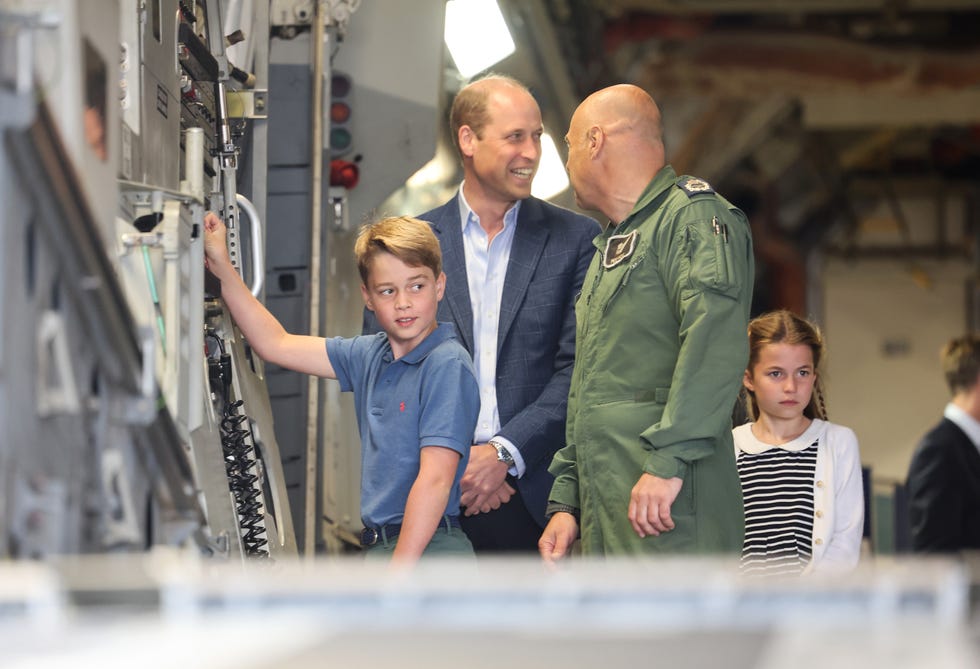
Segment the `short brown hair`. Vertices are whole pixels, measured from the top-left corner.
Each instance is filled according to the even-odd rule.
[[[969,389],[976,385],[980,371],[980,335],[968,334],[953,339],[946,343],[941,350],[940,355],[943,372],[950,391],[954,395]]]
[[[818,418],[826,420],[827,416],[820,371],[820,366],[825,354],[825,346],[823,337],[817,325],[787,310],[776,310],[761,315],[751,320],[748,325],[749,355],[748,370],[751,376],[753,369],[758,362],[761,350],[765,345],[774,344],[805,345],[810,347],[813,355],[814,372],[816,376],[810,401],[803,413],[808,418]],[[749,413],[753,420],[759,420],[759,410],[752,392],[745,388]]]
[[[362,283],[367,286],[372,261],[378,254],[383,252],[391,254],[410,267],[428,267],[437,279],[442,271],[442,261],[439,243],[428,223],[412,217],[387,217],[365,225],[360,229],[354,248],[355,256]]]
[[[482,130],[490,121],[488,107],[488,102],[491,94],[497,85],[512,86],[531,94],[528,88],[518,80],[506,75],[498,74],[489,74],[464,87],[456,96],[451,107],[449,120],[452,142],[459,153],[459,129],[465,125],[470,127],[478,138],[482,138]]]

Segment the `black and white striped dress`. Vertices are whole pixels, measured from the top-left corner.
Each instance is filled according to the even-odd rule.
[[[812,556],[814,505],[814,482],[819,440],[814,435],[805,433],[801,436],[812,440],[810,444],[800,443],[791,445],[771,446],[758,441],[751,432],[750,424],[737,428],[742,434],[737,435],[742,444],[751,439],[753,448],[739,449],[736,461],[742,487],[745,509],[745,536],[741,560],[742,572],[748,575],[777,575],[802,573]]]

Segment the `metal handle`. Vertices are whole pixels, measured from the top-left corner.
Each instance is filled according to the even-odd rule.
[[[252,242],[252,282],[251,291],[254,296],[259,297],[264,281],[264,245],[260,219],[256,207],[245,197],[240,193],[236,195],[236,200],[240,207],[246,214],[249,220]]]

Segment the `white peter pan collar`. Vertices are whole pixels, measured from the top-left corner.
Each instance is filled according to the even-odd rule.
[[[757,439],[751,430],[751,423],[736,427],[736,433],[742,432],[741,437],[736,439],[739,449],[744,452],[752,454],[761,453],[773,449],[779,449],[798,452],[806,449],[827,432],[828,423],[820,419],[813,419],[809,427],[800,435],[791,441],[786,443],[777,445],[767,444]]]

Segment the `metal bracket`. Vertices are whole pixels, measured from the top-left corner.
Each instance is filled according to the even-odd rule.
[[[332,207],[333,223],[334,230],[346,231],[350,230],[348,199],[347,196],[347,189],[342,187],[330,187],[328,193],[328,204]]]
[[[102,484],[107,506],[104,518],[104,534],[102,538],[104,545],[108,547],[137,546],[142,542],[142,533],[138,523],[125,461],[122,452],[116,448],[108,448],[103,451],[101,461]]]
[[[38,322],[37,361],[38,377],[36,383],[37,392],[36,403],[38,416],[43,417],[58,414],[78,414],[82,406],[72,366],[72,358],[68,349],[68,340],[63,318],[57,311],[49,310],[42,313]]]

